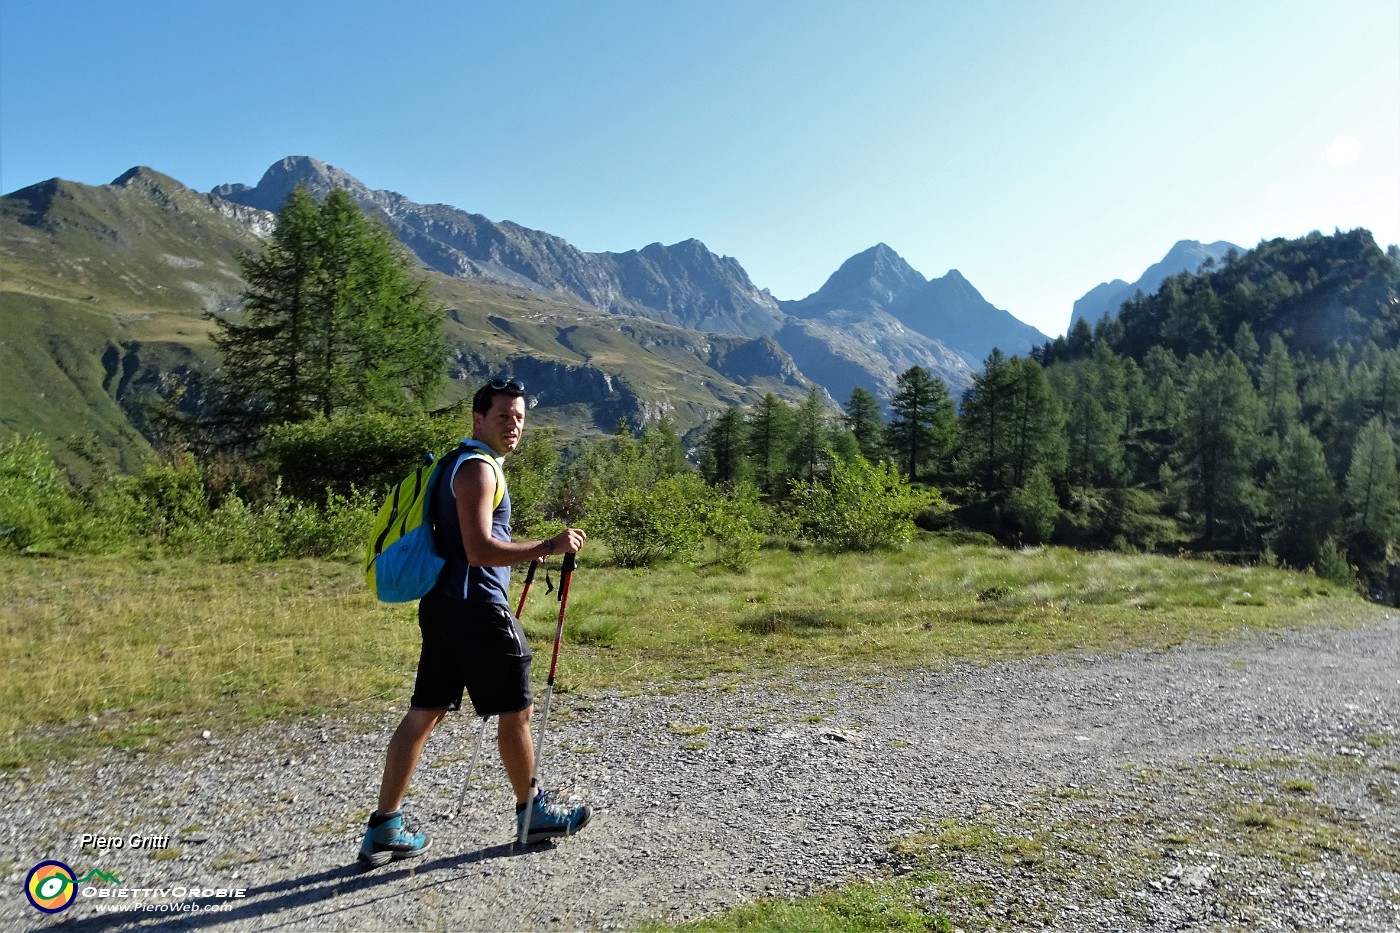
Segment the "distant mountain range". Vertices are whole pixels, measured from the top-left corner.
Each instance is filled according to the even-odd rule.
[[[956,269],[929,281],[883,243],[847,260],[817,292],[799,301],[778,301],[754,283],[736,259],[716,255],[697,239],[618,253],[588,253],[553,235],[442,205],[420,205],[392,191],[371,190],[348,173],[313,158],[289,157],[271,166],[256,186],[226,183],[203,195],[150,168],[131,169],[108,186],[88,186],[55,179],[0,197],[0,325],[9,335],[0,345],[0,389],[28,403],[0,412],[0,425],[17,432],[37,431],[51,437],[89,435],[130,462],[145,424],[140,395],[176,393],[197,370],[213,365],[206,315],[236,312],[242,289],[237,257],[257,250],[275,224],[275,213],[298,183],[320,196],[337,187],[346,189],[366,211],[382,219],[420,261],[439,300],[449,307],[453,398],[461,398],[486,373],[507,371],[528,379],[539,416],[564,428],[610,430],[620,417],[637,425],[665,413],[690,430],[730,405],[750,404],[769,390],[795,401],[816,384],[835,407],[858,385],[888,399],[898,375],[917,363],[945,381],[956,397],[993,347],[1021,355],[1050,338],[987,302]]]
[[[1104,317],[1117,314],[1122,304],[1139,292],[1148,295],[1154,294],[1168,277],[1185,272],[1196,273],[1208,262],[1222,262],[1231,252],[1244,253],[1244,249],[1225,241],[1217,241],[1206,245],[1194,240],[1181,240],[1174,245],[1161,262],[1149,267],[1139,279],[1131,284],[1118,279],[1098,285],[1074,303],[1070,323],[1070,330],[1082,319],[1091,327]]]
[[[271,166],[255,188],[231,183],[214,188],[212,196],[274,212],[299,183],[319,197],[336,187],[346,189],[364,209],[378,215],[427,267],[449,276],[525,288],[617,314],[640,317],[705,333],[773,336],[792,356],[799,369],[842,402],[857,383],[883,394],[893,388],[894,376],[918,362],[960,391],[993,345],[1020,354],[1048,337],[987,303],[971,286],[938,289],[882,244],[846,263],[819,292],[800,302],[779,302],[753,283],[737,259],[717,256],[695,239],[668,246],[657,243],[623,253],[580,251],[559,237],[508,222],[498,222],[446,205],[419,205],[394,192],[372,190],[341,170],[309,157],[289,157]],[[853,311],[884,352],[872,357],[831,331],[850,331]],[[901,282],[885,283],[883,262],[903,265],[916,288],[911,290]],[[872,282],[868,296],[850,288],[863,278]],[[849,377],[828,385],[827,373],[845,373]],[[886,286],[899,286],[888,302],[881,297]],[[856,302],[850,309],[841,304],[847,294]],[[872,263],[871,254],[893,257]]]

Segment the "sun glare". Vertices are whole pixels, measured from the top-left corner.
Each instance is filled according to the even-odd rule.
[[[1345,167],[1355,162],[1360,155],[1361,145],[1360,141],[1354,136],[1343,136],[1334,140],[1328,147],[1326,151],[1327,161],[1334,167]]]

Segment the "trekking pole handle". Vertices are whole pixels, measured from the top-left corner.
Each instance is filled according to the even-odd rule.
[[[525,581],[521,593],[517,609],[515,614],[517,619],[522,615],[526,600],[534,578],[538,562],[532,560],[529,565]]]

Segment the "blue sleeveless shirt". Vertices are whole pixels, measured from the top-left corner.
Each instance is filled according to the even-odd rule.
[[[472,449],[459,455],[449,471],[435,487],[431,509],[438,522],[435,537],[439,552],[446,562],[433,591],[438,594],[458,599],[492,603],[509,606],[508,590],[510,579],[510,567],[478,567],[470,565],[466,556],[456,505],[456,496],[453,484],[457,470],[473,459],[468,454],[480,453],[502,462],[488,446],[472,439],[464,439],[463,444]],[[503,541],[510,541],[511,502],[507,488],[492,514],[491,537]]]

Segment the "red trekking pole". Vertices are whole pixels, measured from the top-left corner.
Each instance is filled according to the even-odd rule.
[[[547,679],[547,687],[542,713],[539,733],[536,742],[532,780],[532,786],[538,786],[539,767],[548,723],[549,714],[564,626],[570,582],[576,561],[574,553],[567,553],[564,558],[561,574],[560,592],[559,597],[560,605],[551,661]],[[518,842],[523,845],[528,837],[533,806],[527,806],[521,825]]]
[[[529,564],[527,575],[525,580],[516,612],[516,618],[520,619],[522,616],[527,597],[540,561],[536,560],[532,560]]]

